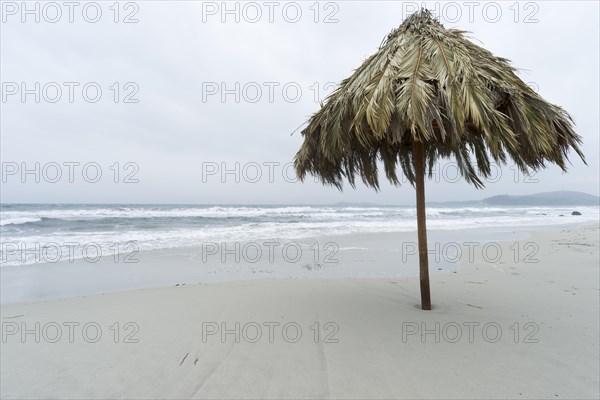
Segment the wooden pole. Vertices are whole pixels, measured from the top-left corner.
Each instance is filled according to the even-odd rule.
[[[422,310],[431,310],[430,290],[428,264],[427,241],[425,203],[425,190],[424,186],[425,170],[425,165],[424,148],[423,143],[419,141],[415,141],[413,145],[415,169],[417,218],[418,230],[419,263],[420,267],[420,285]]]

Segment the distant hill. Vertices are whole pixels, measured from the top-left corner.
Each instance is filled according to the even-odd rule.
[[[555,191],[553,192],[545,192],[526,195],[501,195],[489,197],[481,200],[467,200],[463,201],[453,200],[441,202],[427,202],[427,206],[448,207],[474,207],[497,206],[600,206],[600,197],[582,192],[572,191]],[[393,207],[398,205],[388,205],[365,202],[359,202],[355,203],[349,202],[338,202],[332,206],[343,207]],[[414,207],[414,205],[403,205],[409,207]]]
[[[557,191],[553,192],[548,192],[519,196],[503,195],[495,196],[483,199],[482,203],[487,205],[532,206],[560,206],[564,205],[595,206],[600,206],[600,197],[581,192],[569,191]]]

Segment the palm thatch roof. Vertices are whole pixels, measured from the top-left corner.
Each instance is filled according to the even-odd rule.
[[[295,158],[296,173],[303,180],[307,173],[318,175],[323,182],[341,188],[345,177],[353,187],[358,175],[367,186],[379,189],[378,163],[382,162],[386,176],[391,183],[399,185],[398,166],[410,182],[414,184],[413,141],[423,142],[429,173],[438,158],[455,158],[463,178],[478,187],[484,186],[481,178],[491,175],[491,162],[505,164],[511,160],[524,172],[545,167],[545,163],[554,163],[566,171],[567,153],[571,147],[585,163],[580,147],[581,139],[574,131],[572,118],[560,107],[547,102],[519,78],[507,59],[498,57],[467,39],[464,31],[444,28],[426,9],[410,16],[384,40],[377,52],[370,57],[327,98],[321,109],[310,118],[308,127],[303,130],[304,141]]]

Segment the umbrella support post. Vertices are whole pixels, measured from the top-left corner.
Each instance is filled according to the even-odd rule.
[[[417,222],[418,226],[418,243],[419,255],[420,277],[421,306],[422,310],[431,310],[430,289],[428,263],[427,238],[425,204],[425,190],[424,185],[425,165],[424,148],[423,143],[419,141],[415,141],[413,145],[414,154],[416,189]]]

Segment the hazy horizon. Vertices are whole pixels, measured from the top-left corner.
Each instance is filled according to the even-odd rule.
[[[184,206],[188,205],[193,206],[283,206],[322,206],[349,205],[364,205],[387,206],[414,206],[414,203],[396,203],[364,202],[340,201],[335,203],[148,203],[75,203],[71,202],[55,203],[34,202],[20,203],[12,203],[4,202],[0,203],[0,207],[8,205],[140,205],[144,206],[149,205]],[[449,199],[442,201],[432,201],[428,200],[427,203],[435,203],[439,204],[448,203],[475,202],[481,201],[489,197],[484,198],[460,200]],[[570,192],[565,190],[557,190],[559,191],[541,192],[523,194],[523,196],[545,193]],[[600,196],[589,193],[576,191],[576,193],[586,194],[591,196],[600,197]],[[510,193],[503,194],[513,196]]]

